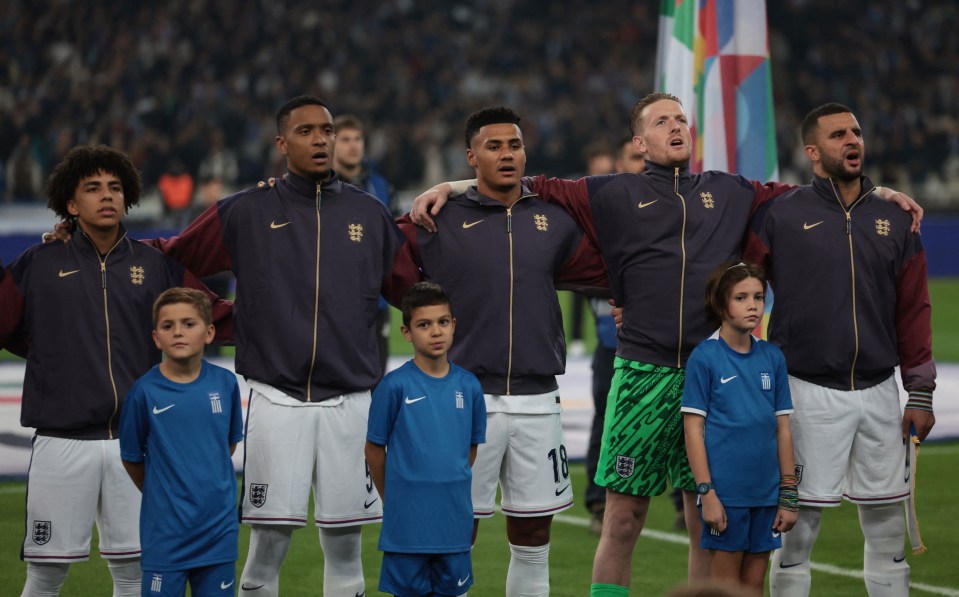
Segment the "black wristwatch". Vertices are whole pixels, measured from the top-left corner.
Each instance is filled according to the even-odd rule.
[[[711,482],[705,482],[703,483],[699,483],[696,488],[696,493],[699,495],[706,495],[709,491],[714,489],[714,484]]]

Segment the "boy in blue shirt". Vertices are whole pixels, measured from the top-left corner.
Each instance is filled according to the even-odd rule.
[[[122,412],[120,443],[122,463],[142,494],[140,529],[142,552],[142,594],[153,596],[184,596],[188,580],[194,596],[235,595],[235,565],[238,553],[237,483],[231,456],[243,435],[239,390],[234,373],[202,360],[203,349],[214,338],[210,301],[202,292],[185,288],[170,288],[158,297],[153,306],[154,341],[166,358],[133,384]]]
[[[473,519],[471,495],[471,466],[476,456],[477,444],[485,442],[486,414],[482,387],[474,375],[447,360],[455,326],[448,297],[439,285],[427,281],[414,284],[402,299],[403,335],[414,347],[414,358],[386,376],[374,390],[369,416],[366,450],[371,476],[384,503],[384,517],[378,548],[384,553],[379,590],[399,596],[464,595],[473,583],[470,554]]]

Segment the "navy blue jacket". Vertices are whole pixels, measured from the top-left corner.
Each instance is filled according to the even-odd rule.
[[[562,205],[598,245],[609,272],[609,278],[616,304],[625,308],[623,324],[619,331],[617,354],[623,358],[676,368],[684,366],[692,350],[716,329],[707,320],[703,297],[709,275],[723,260],[739,258],[751,213],[762,203],[792,187],[775,183],[763,184],[717,170],[692,175],[687,168],[661,166],[648,161],[643,174],[616,174],[586,177],[575,181],[537,177],[530,180],[532,190],[548,201]]]
[[[407,215],[399,223],[408,241],[394,263],[393,290],[397,294],[423,276],[442,285],[450,297],[457,324],[450,359],[477,376],[486,394],[539,394],[557,389],[556,377],[565,371],[565,341],[562,316],[556,293],[557,285],[608,286],[601,259],[569,215],[561,208],[547,204],[526,189],[510,208],[471,187],[465,194],[452,196],[437,218],[438,232],[434,234],[412,224]]]
[[[374,323],[381,290],[402,237],[386,207],[376,198],[333,177],[319,183],[289,173],[270,187],[248,189],[221,200],[202,214],[177,237],[156,241],[160,249],[201,277],[231,269],[238,280],[235,305],[236,371],[248,378],[268,385],[304,402],[320,401],[344,394],[373,388],[381,375]]]
[[[904,386],[912,397],[925,397],[930,404],[936,373],[932,354],[930,301],[928,292],[926,259],[920,236],[910,231],[911,216],[894,204],[876,197],[873,184],[866,177],[861,177],[862,195],[847,207],[830,179],[815,177],[811,185],[799,187],[762,206],[753,219],[745,256],[765,267],[775,294],[768,338],[783,349],[790,374],[811,383],[844,391],[868,388],[887,379],[899,363]]]
[[[122,403],[132,383],[159,361],[161,355],[152,338],[152,306],[156,297],[169,287],[184,286],[207,290],[194,275],[150,246],[128,238],[121,227],[121,240],[102,258],[90,239],[78,229],[69,242],[36,245],[28,249],[0,274],[0,347],[25,341],[27,363],[20,422],[25,427],[35,427],[40,435],[78,439],[116,439]],[[229,303],[217,300],[214,305],[214,320],[219,338],[230,338]]]

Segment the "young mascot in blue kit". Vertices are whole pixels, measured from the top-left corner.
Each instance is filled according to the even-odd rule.
[[[766,279],[761,267],[739,261],[720,265],[710,277],[706,292],[706,309],[712,321],[722,323],[719,330],[695,348],[688,361],[681,409],[684,415],[685,439],[690,466],[697,483],[703,526],[701,546],[712,554],[710,577],[761,592],[770,553],[781,546],[780,533],[790,530],[797,520],[798,498],[789,416],[792,411],[785,360],[780,348],[751,335],[763,317]]]
[[[235,569],[238,552],[237,482],[231,455],[243,437],[241,404],[235,374],[203,360],[203,349],[214,338],[210,301],[201,291],[174,287],[162,293],[154,304],[154,341],[164,354],[164,360],[135,382],[127,397],[121,420],[120,445],[123,465],[142,494],[140,525],[142,552],[142,594],[154,597],[185,596],[187,581],[194,596],[235,595]]]
[[[384,553],[379,590],[399,596],[464,595],[473,583],[470,555],[473,515],[471,495],[471,466],[476,457],[477,445],[485,442],[486,412],[482,386],[473,374],[448,361],[447,354],[452,343],[455,324],[448,296],[438,284],[423,281],[412,286],[402,299],[403,335],[414,347],[414,358],[386,376],[373,392],[365,451],[371,475],[385,507],[379,547]]]

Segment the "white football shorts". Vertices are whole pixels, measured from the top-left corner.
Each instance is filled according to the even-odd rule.
[[[842,391],[820,386],[789,376],[789,382],[794,411],[790,419],[799,483],[799,500],[802,505],[821,507],[839,506],[842,498],[857,504],[885,504],[905,500],[909,495],[909,470],[906,446],[902,437],[901,424],[902,419],[897,382],[893,376],[877,385],[864,390]]]
[[[557,392],[532,396],[486,396],[488,412],[487,417],[486,443],[478,445],[477,456],[472,469],[472,498],[475,518],[493,517],[497,484],[501,491],[501,509],[505,515],[517,517],[535,517],[555,514],[572,507],[573,497]]]
[[[30,562],[68,563],[88,560],[93,524],[97,525],[99,533],[99,552],[104,559],[136,558],[140,556],[139,522],[141,495],[122,465],[118,440],[82,440],[35,436],[28,475],[26,536],[23,545],[23,560]]]
[[[253,389],[250,397],[247,421],[241,521],[247,524],[306,525],[310,490],[312,485],[315,500],[314,521],[319,527],[339,527],[379,522],[382,518],[382,503],[371,479],[364,452],[371,395],[369,391],[348,394],[318,403],[303,403],[290,398],[282,404]]]

